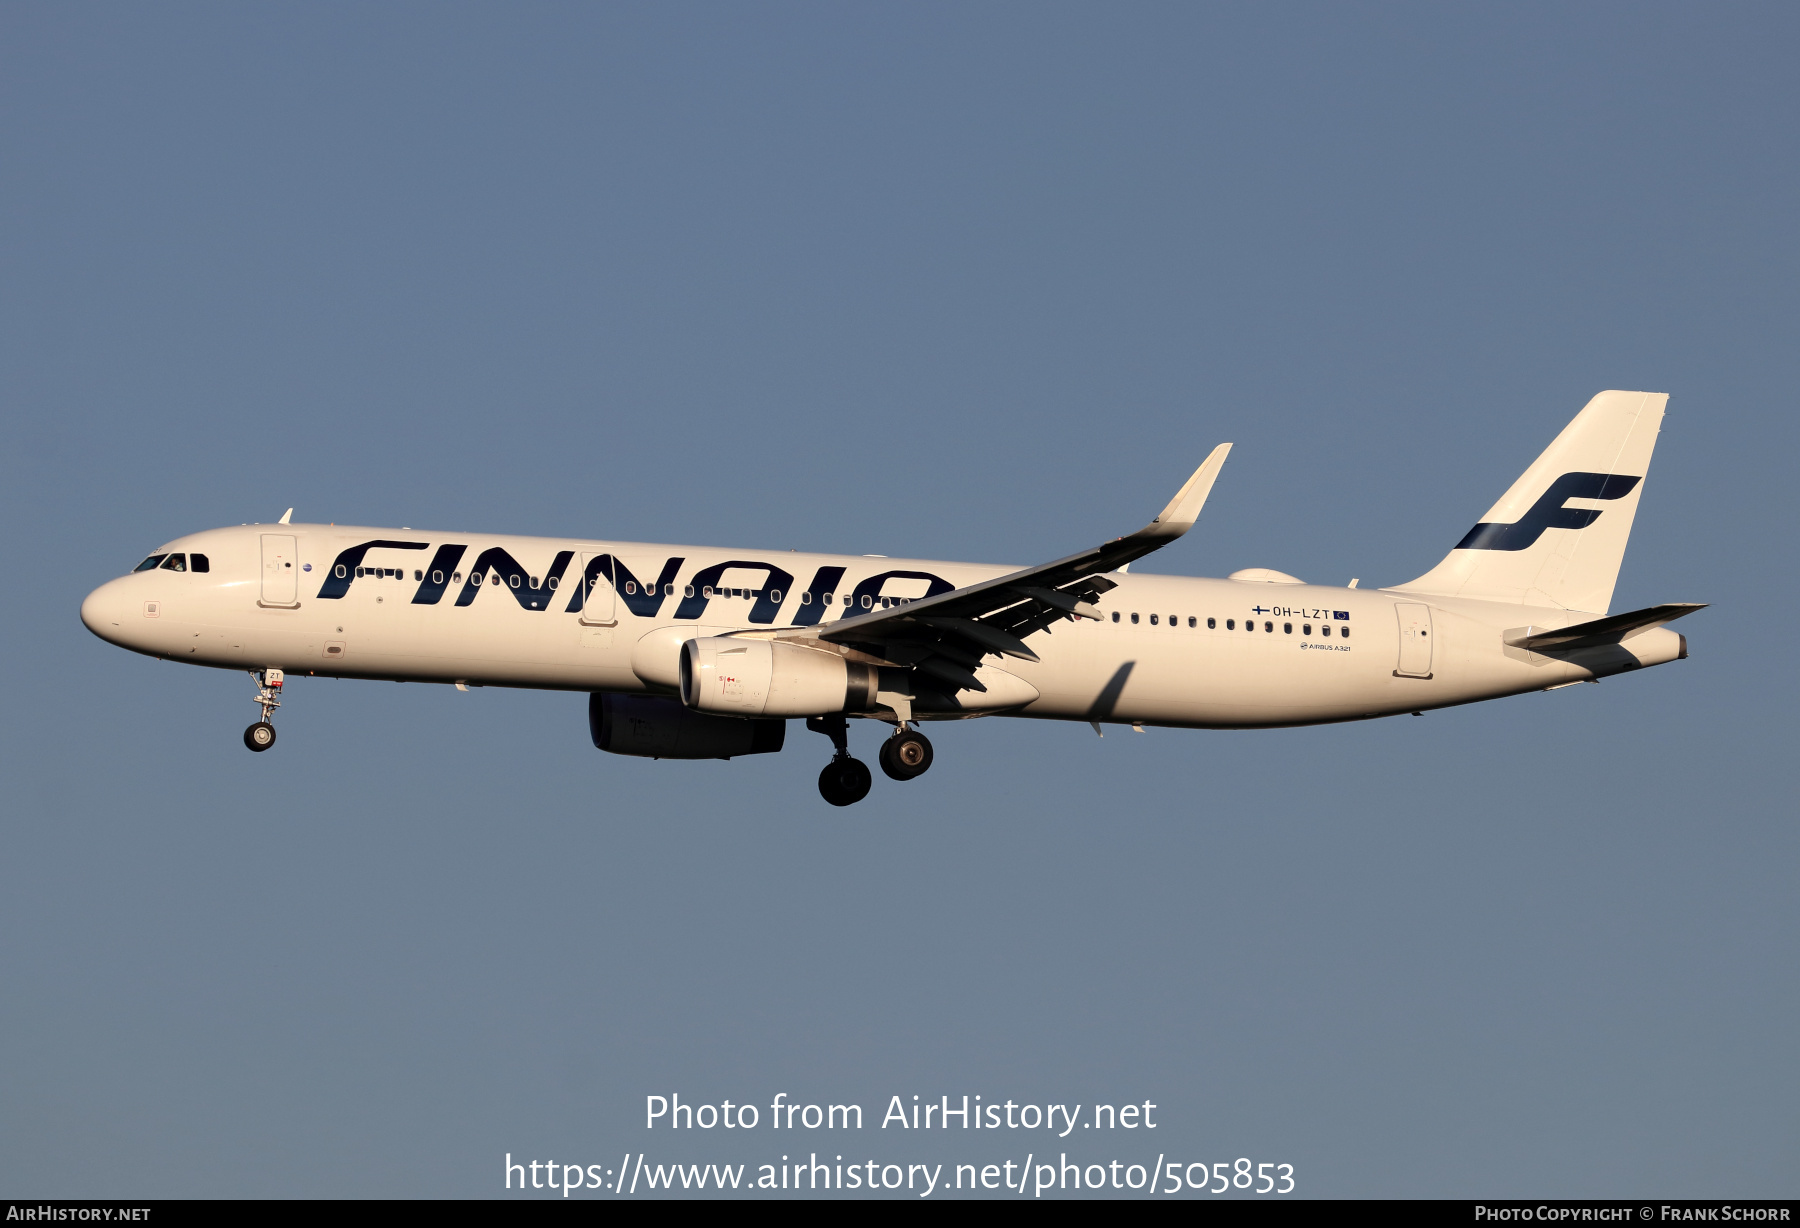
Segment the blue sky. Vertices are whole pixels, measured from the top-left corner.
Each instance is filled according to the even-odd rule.
[[[0,1003],[0,1186],[19,1195],[496,1195],[503,1153],[607,1163],[628,1149],[760,1164],[772,1140],[646,1136],[642,1097],[887,1101],[891,1094],[1072,1102],[1156,1100],[1168,1155],[1292,1161],[1302,1194],[1792,1197],[1797,987],[1792,532],[1795,516],[1797,18],[1789,6],[286,6],[10,6],[0,21],[0,506],[27,562],[5,617]],[[840,813],[813,790],[827,743],[793,725],[784,754],[723,764],[636,763],[593,750],[579,696],[318,681],[291,686],[276,752],[247,755],[248,680],[121,654],[80,627],[81,596],[172,536],[296,511],[299,519],[1034,563],[1137,527],[1221,439],[1237,446],[1197,530],[1140,568],[1209,576],[1264,565],[1320,582],[1399,583],[1430,568],[1594,392],[1612,386],[1672,394],[1613,609],[1693,599],[1692,660],[1599,685],[1368,725],[1264,733],[1122,732],[994,720],[942,728],[932,774]],[[853,1146],[872,1155],[986,1162],[988,1143],[917,1141],[870,1128]]]

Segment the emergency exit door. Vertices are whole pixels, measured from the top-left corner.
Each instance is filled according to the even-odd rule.
[[[580,621],[585,626],[613,626],[616,622],[616,604],[617,594],[612,575],[612,560],[603,555],[584,553],[581,557],[581,582],[585,590]],[[602,560],[597,570],[592,566],[595,559]]]
[[[292,608],[298,605],[297,595],[299,578],[296,537],[291,535],[266,534],[261,536],[262,552],[261,605]]]
[[[1400,603],[1395,606],[1399,624],[1399,661],[1395,672],[1396,676],[1431,678],[1433,656],[1431,615],[1429,606],[1412,603]]]

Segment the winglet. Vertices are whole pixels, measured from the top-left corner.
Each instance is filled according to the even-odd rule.
[[[290,507],[279,520],[277,523],[287,525],[291,523],[291,519],[294,509]]]
[[[1149,525],[1130,536],[1137,538],[1172,538],[1181,536],[1196,522],[1233,444],[1219,444],[1187,481],[1161,513]]]

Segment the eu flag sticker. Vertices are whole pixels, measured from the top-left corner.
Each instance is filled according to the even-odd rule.
[[[1335,620],[1342,620],[1347,621],[1350,616],[1348,611],[1337,610],[1332,612]]]

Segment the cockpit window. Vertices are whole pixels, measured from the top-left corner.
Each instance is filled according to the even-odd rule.
[[[209,573],[210,567],[208,555],[193,552],[189,557],[190,571],[197,573]]]
[[[136,567],[134,568],[134,572],[138,572],[155,569],[167,556],[162,554],[155,554],[148,557]]]
[[[173,553],[168,555],[162,565],[162,569],[180,572],[186,571],[186,556],[181,553]]]

